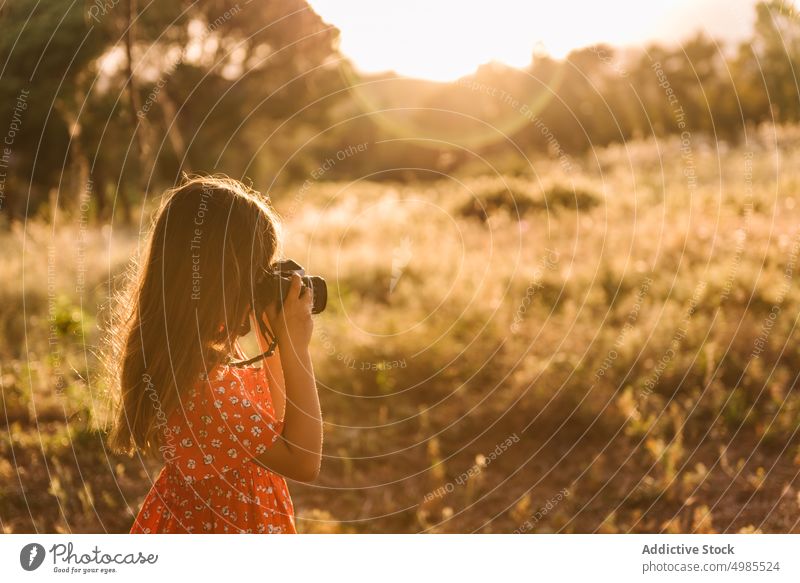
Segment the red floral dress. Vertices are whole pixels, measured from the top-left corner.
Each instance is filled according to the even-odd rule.
[[[222,365],[211,372],[208,378],[203,375],[197,385],[187,392],[169,417],[163,446],[174,449],[146,498],[130,533],[296,533],[293,506],[284,478],[257,464],[252,459],[276,442],[282,428],[276,420],[266,375],[262,368],[238,368]]]

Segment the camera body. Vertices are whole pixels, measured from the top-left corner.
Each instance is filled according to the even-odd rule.
[[[276,302],[280,310],[291,286],[291,277],[294,272],[300,275],[304,286],[309,288],[313,295],[312,314],[322,313],[327,305],[327,285],[323,277],[306,275],[304,268],[292,260],[284,260],[276,263],[271,271],[267,272],[256,284],[254,292],[255,299],[258,309],[263,310],[264,306]]]

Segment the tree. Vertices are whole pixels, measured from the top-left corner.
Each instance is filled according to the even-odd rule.
[[[9,3],[0,15],[3,31],[0,42],[0,120],[11,120],[19,93],[30,90],[22,128],[14,143],[9,183],[5,189],[10,202],[3,210],[13,216],[35,212],[54,190],[61,208],[70,209],[89,183],[96,214],[105,219],[110,211],[107,196],[121,197],[122,206],[174,182],[180,172],[192,169],[250,176],[265,182],[283,165],[283,159],[311,128],[325,123],[332,104],[343,94],[337,70],[336,29],[322,22],[303,0],[240,3],[230,0],[183,0],[168,3],[127,1],[91,4],[69,0]]]
[[[12,219],[24,212],[36,210],[54,188],[61,203],[74,199],[75,189],[83,188],[87,171],[85,152],[81,145],[81,123],[78,112],[84,100],[90,63],[100,55],[103,49],[102,35],[93,27],[87,25],[82,3],[53,0],[41,3],[23,2],[9,3],[1,16],[3,33],[0,37],[0,63],[4,63],[0,77],[0,119],[6,129],[14,117],[20,96],[28,92],[26,107],[22,113],[17,112],[20,128],[10,146],[12,163],[9,170],[6,191],[9,203],[4,210]],[[73,179],[64,181],[62,174],[65,167]]]
[[[756,19],[751,47],[753,57],[758,60],[748,69],[752,76],[749,81],[757,86],[763,86],[776,116],[782,121],[791,122],[800,121],[800,16],[792,6],[778,0],[773,0],[768,2],[759,2],[756,7]]]

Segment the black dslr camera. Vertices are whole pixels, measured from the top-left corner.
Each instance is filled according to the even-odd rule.
[[[318,314],[325,310],[327,302],[327,286],[325,281],[322,277],[305,275],[304,268],[292,260],[284,260],[276,263],[272,270],[266,273],[256,285],[254,292],[257,309],[276,301],[280,310],[291,286],[291,276],[294,272],[301,276],[303,286],[309,288],[313,296],[312,314]]]
[[[269,328],[263,315],[265,307],[276,301],[280,310],[291,286],[291,277],[294,272],[301,276],[303,286],[309,288],[312,294],[312,314],[321,313],[325,309],[327,302],[327,286],[325,280],[318,276],[306,276],[303,268],[291,259],[278,262],[257,281],[253,290],[253,308],[257,316],[256,320],[263,335],[270,343],[266,351],[256,357],[241,361],[227,360],[230,365],[240,367],[248,366],[265,358],[273,355],[278,344],[277,339]],[[246,333],[249,329],[249,325],[241,332]]]

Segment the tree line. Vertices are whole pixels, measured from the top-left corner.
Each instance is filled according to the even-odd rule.
[[[758,3],[752,37],[732,48],[700,34],[674,47],[655,45],[624,51],[603,44],[574,51],[561,61],[538,53],[524,71],[489,63],[456,83],[444,84],[386,75],[363,78],[338,52],[338,29],[325,22],[302,0],[251,3],[244,0],[183,0],[167,3],[142,0],[51,0],[5,3],[0,14],[0,225],[34,215],[87,208],[95,221],[130,220],[135,206],[174,183],[184,171],[220,172],[251,179],[260,188],[305,183],[320,161],[355,144],[383,144],[337,162],[324,177],[333,180],[368,174],[377,179],[423,179],[465,169],[479,156],[523,159],[544,153],[562,160],[593,147],[654,135],[694,132],[729,141],[746,139],[748,129],[762,123],[797,123],[800,119],[800,20],[796,12],[778,0]]]

